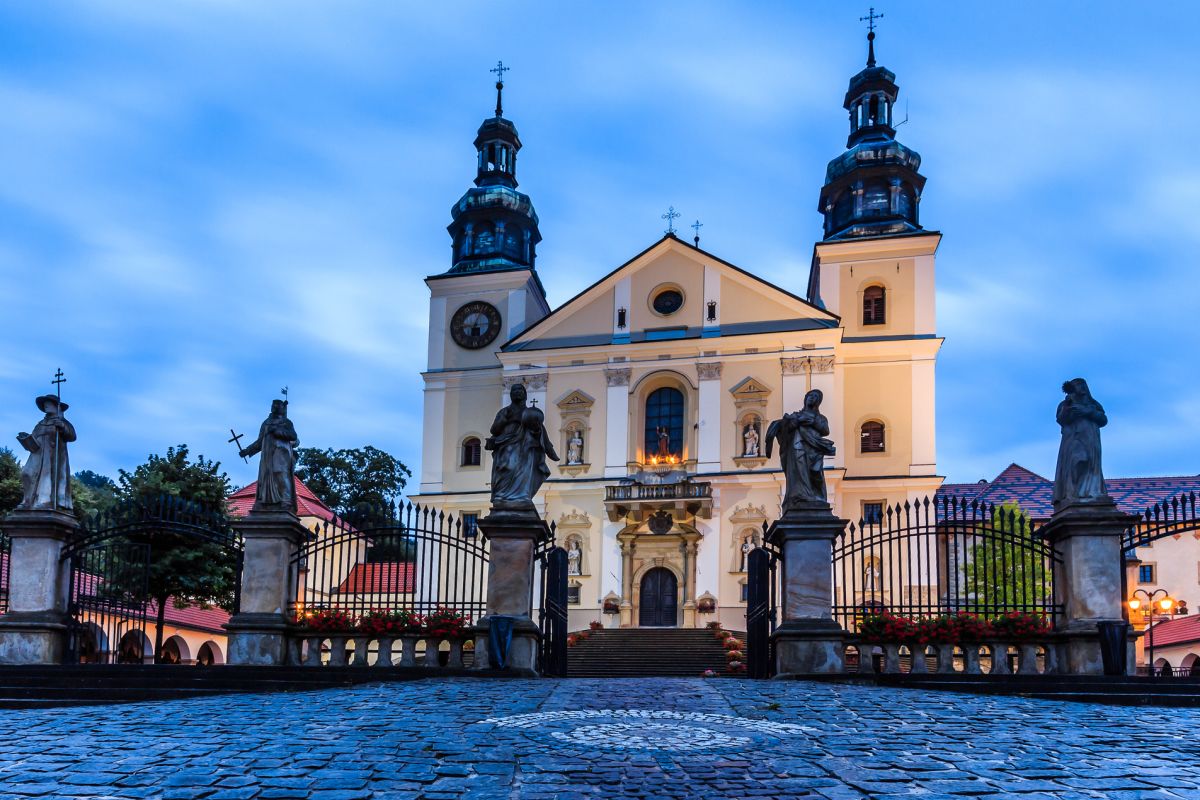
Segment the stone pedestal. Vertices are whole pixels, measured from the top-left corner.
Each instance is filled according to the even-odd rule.
[[[827,504],[814,504],[810,507],[789,513],[772,525],[767,533],[767,541],[777,545],[782,553],[782,622],[773,635],[777,678],[816,674],[836,674],[844,671],[845,632],[831,616],[832,590],[831,563],[833,542],[845,529],[846,521],[835,517]]]
[[[1051,519],[1041,530],[1041,536],[1055,547],[1062,561],[1055,565],[1055,601],[1063,607],[1063,614],[1055,628],[1061,637],[1058,662],[1063,673],[1081,675],[1103,675],[1098,623],[1110,621],[1121,622],[1124,618],[1123,576],[1121,553],[1121,535],[1135,519],[1121,512],[1110,498],[1100,502],[1073,504],[1057,510]]]
[[[475,669],[491,669],[488,647],[491,616],[514,617],[513,633],[506,660],[505,671],[515,675],[537,676],[540,630],[531,617],[533,560],[536,542],[549,536],[548,526],[536,513],[495,512],[478,521],[479,528],[490,543],[486,614],[476,626]]]
[[[63,548],[80,530],[75,515],[61,511],[17,510],[4,519],[2,525],[11,540],[9,571],[9,612],[0,617],[0,664],[62,664],[66,654],[69,618],[68,613],[70,565],[62,560]]]
[[[227,663],[249,665],[282,665],[287,662],[288,636],[291,626],[288,616],[291,605],[297,600],[298,576],[294,560],[297,550],[310,535],[293,513],[266,512],[253,512],[234,524],[245,540],[239,611],[225,626],[229,634]]]

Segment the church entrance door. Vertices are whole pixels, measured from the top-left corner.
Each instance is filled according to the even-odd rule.
[[[677,623],[677,602],[678,586],[676,577],[669,569],[657,567],[650,570],[642,577],[640,585],[639,627],[675,627]]]

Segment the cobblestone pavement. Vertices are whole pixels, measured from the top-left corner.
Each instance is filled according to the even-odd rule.
[[[118,706],[0,712],[0,798],[167,798],[221,800],[460,798],[898,798],[1200,798],[1200,711],[1114,707],[859,686],[693,679],[494,681],[451,678],[294,694],[242,695]]]

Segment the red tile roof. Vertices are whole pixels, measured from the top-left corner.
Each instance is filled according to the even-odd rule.
[[[173,601],[168,600],[164,618],[166,624],[177,627],[221,634],[226,634],[222,626],[229,621],[230,615],[222,609],[217,608],[203,609],[196,607],[178,608]],[[152,601],[147,605],[147,624],[152,627],[156,619],[158,610],[156,602]]]
[[[1154,646],[1156,647],[1187,643],[1200,641],[1200,616],[1188,616],[1157,623],[1153,626]]]
[[[337,593],[350,594],[371,594],[412,593],[414,584],[415,563],[410,562],[379,562],[375,563],[357,563],[347,577],[337,589]]]
[[[297,501],[297,512],[300,517],[315,517],[328,521],[332,521],[336,515],[298,478],[294,478]],[[230,514],[235,517],[244,517],[250,512],[255,499],[257,482],[254,482],[230,495],[227,500]]]

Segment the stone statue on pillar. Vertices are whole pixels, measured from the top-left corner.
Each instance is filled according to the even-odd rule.
[[[37,407],[45,414],[30,433],[22,432],[17,434],[17,440],[30,455],[21,473],[22,501],[17,508],[25,510],[57,510],[72,512],[71,477],[67,448],[67,444],[76,440],[76,433],[73,425],[63,417],[69,406],[53,393],[36,398]]]
[[[270,416],[261,424],[258,438],[238,453],[243,457],[252,456],[261,453],[253,512],[297,512],[294,476],[297,449],[299,440],[292,422],[287,417],[287,401],[277,399],[272,401]]]
[[[782,507],[784,515],[821,507],[829,508],[823,469],[825,456],[832,456],[835,452],[834,443],[827,437],[830,431],[828,420],[819,410],[824,395],[820,390],[814,389],[805,394],[803,410],[785,414],[783,418],[772,422],[767,430],[766,455],[771,458],[774,441],[779,443],[781,463],[786,481]]]
[[[491,436],[485,443],[486,449],[493,452],[492,467],[491,506],[493,514],[497,512],[536,513],[533,498],[550,472],[545,460],[559,461],[558,456],[545,428],[543,412],[535,406],[526,406],[527,393],[523,384],[514,384],[510,391],[510,404],[498,412],[490,430]]]
[[[1055,475],[1052,506],[1056,509],[1070,504],[1104,502],[1108,500],[1102,473],[1100,428],[1108,423],[1103,407],[1092,397],[1085,379],[1077,378],[1063,383],[1062,388],[1066,395],[1057,408],[1056,418],[1061,427],[1061,439]]]

